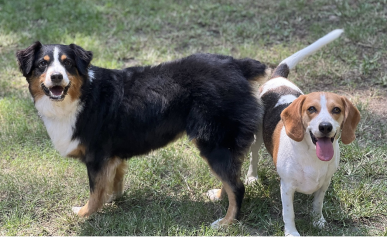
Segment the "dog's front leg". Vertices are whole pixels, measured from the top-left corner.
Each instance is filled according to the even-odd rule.
[[[88,172],[89,181],[90,189],[90,196],[88,202],[82,207],[73,207],[72,209],[78,216],[83,217],[87,217],[96,212],[103,207],[103,204],[111,199],[115,191],[123,191],[119,190],[114,190],[115,188],[114,181],[116,176],[117,168],[123,162],[118,158],[112,158],[102,164],[97,165],[93,163],[88,163],[86,164]]]
[[[326,222],[325,218],[323,216],[322,212],[324,197],[326,192],[328,188],[330,183],[330,179],[326,181],[321,188],[314,193],[313,210],[314,220],[313,225],[316,227],[322,228],[325,226]]]
[[[294,195],[295,189],[292,185],[288,183],[288,184],[281,179],[281,196],[283,211],[283,219],[285,226],[284,228],[285,236],[300,236],[295,226],[295,218],[293,204]]]

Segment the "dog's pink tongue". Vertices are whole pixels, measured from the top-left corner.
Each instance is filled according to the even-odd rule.
[[[328,161],[332,159],[334,153],[333,149],[333,145],[330,138],[319,138],[316,143],[316,154],[319,159],[323,161]]]

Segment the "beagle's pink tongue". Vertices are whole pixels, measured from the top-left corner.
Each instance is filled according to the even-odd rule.
[[[334,153],[333,149],[333,145],[331,141],[331,139],[326,137],[327,138],[319,138],[316,143],[316,154],[319,159],[323,161],[328,161],[332,159]]]

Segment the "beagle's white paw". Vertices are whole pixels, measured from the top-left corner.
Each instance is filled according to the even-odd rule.
[[[245,181],[246,186],[247,185],[250,185],[259,180],[259,177],[257,176],[253,177],[255,176],[249,176],[251,177],[247,177]]]
[[[300,236],[300,234],[296,231],[294,231],[290,233],[285,231],[285,236]]]
[[[313,223],[313,226],[321,229],[325,227],[326,223],[326,221],[324,217],[322,215],[321,218],[319,220],[315,220]]]

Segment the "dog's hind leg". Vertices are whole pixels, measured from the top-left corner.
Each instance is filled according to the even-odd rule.
[[[222,182],[222,190],[224,189],[227,194],[228,198],[229,204],[227,211],[227,212],[224,218],[219,219],[211,224],[211,227],[216,229],[220,227],[229,225],[235,222],[237,219],[239,215],[245,191],[245,188],[242,181],[238,178],[234,180],[228,179],[230,180],[221,180]]]
[[[118,158],[111,158],[99,169],[96,170],[94,164],[86,164],[88,171],[89,180],[90,188],[90,196],[88,202],[82,207],[73,207],[73,211],[80,217],[87,217],[96,212],[102,208],[103,204],[110,200],[114,194],[115,191],[122,191],[122,185],[118,182],[116,187],[114,182],[117,175],[116,176],[117,171],[121,172],[121,169],[116,169],[122,166],[123,161]],[[117,178],[122,181],[123,175],[119,174]]]
[[[214,228],[217,228],[228,225],[235,222],[239,214],[241,207],[245,191],[245,188],[240,178],[240,172],[242,161],[243,160],[233,156],[232,152],[226,148],[215,148],[212,150],[205,152],[201,148],[200,144],[198,144],[201,151],[201,155],[206,159],[213,173],[221,180],[222,184],[222,191],[220,193],[224,192],[227,193],[229,204],[227,212],[225,217],[216,221],[210,225]]]

